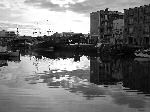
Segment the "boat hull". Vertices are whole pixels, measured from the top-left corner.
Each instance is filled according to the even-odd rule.
[[[20,55],[20,51],[14,51],[16,52],[10,51],[6,51],[8,52],[0,52],[0,58],[1,58],[5,59],[3,58],[15,57],[19,57]]]
[[[10,52],[12,51],[8,52],[9,57],[16,57],[20,56],[20,51]]]
[[[98,49],[98,53],[102,54],[113,55],[133,55],[136,49],[133,47],[132,47],[125,45],[115,45],[105,44],[101,44],[101,45]]]

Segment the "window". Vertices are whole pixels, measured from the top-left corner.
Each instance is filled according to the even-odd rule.
[[[133,24],[133,18],[129,18],[129,24]]]
[[[148,15],[146,16],[144,16],[144,21],[146,22],[150,22],[150,16]]]
[[[133,27],[129,27],[129,33],[133,33]]]
[[[150,11],[150,7],[145,7],[144,11],[145,13],[149,13]]]
[[[134,15],[132,14],[134,13],[132,9],[131,9],[129,13],[130,15]]]
[[[149,33],[149,29],[150,30],[148,25],[145,25],[144,28],[144,33]]]
[[[106,14],[105,16],[105,20],[108,20],[108,16]]]

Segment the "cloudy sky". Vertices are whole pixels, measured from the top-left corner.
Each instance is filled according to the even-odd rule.
[[[123,12],[123,8],[124,9],[131,7],[142,6],[140,5],[150,4],[150,0],[0,0],[0,30],[4,29],[7,30],[16,30],[17,26],[19,28],[21,36],[22,35],[31,35],[34,31],[38,31],[42,32],[42,35],[47,33],[48,29],[54,32],[66,32],[71,31],[75,32],[88,33],[90,28],[90,19],[89,17],[91,12],[106,9],[104,8],[109,8],[109,10],[117,10]]]

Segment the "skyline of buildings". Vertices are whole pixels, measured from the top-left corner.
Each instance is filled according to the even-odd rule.
[[[14,31],[9,31],[4,30],[0,31],[0,38],[6,38],[4,37],[10,38],[14,38],[16,35]]]
[[[118,38],[118,34],[119,36],[120,34],[123,29],[122,30],[123,20],[123,16],[124,16],[122,12],[114,11],[109,11],[109,8],[104,9],[106,10],[102,10],[95,12],[90,13],[90,33],[92,38],[98,39],[99,42],[103,41],[102,40],[106,42],[115,43],[115,38],[111,38],[114,37]]]
[[[145,5],[143,6],[126,9],[124,9],[124,13],[116,11],[109,11],[107,7],[105,10],[101,10],[96,12],[91,12],[90,15],[90,32],[91,38],[96,39],[94,40],[98,39],[98,42],[108,42],[113,44],[116,43],[124,43],[134,45],[143,45],[145,46],[150,45],[150,5]]]
[[[145,5],[143,6],[130,8],[128,9],[124,9],[124,13],[117,11],[112,11],[107,8],[104,10],[100,10],[96,12],[91,12],[90,15],[90,36],[93,38],[98,40],[98,42],[109,42],[113,44],[116,43],[125,43],[135,45],[150,45],[150,5]],[[17,33],[17,29],[16,27],[16,31]],[[70,31],[70,33],[72,32],[74,31]],[[53,33],[55,33],[54,31]],[[35,34],[37,34],[36,32]]]
[[[125,24],[124,28],[125,28],[124,32],[124,36],[128,44],[137,45],[150,45],[150,3],[149,5],[145,5],[143,6],[137,7],[126,9],[125,8],[124,13],[125,11],[124,16],[125,14],[124,19]]]

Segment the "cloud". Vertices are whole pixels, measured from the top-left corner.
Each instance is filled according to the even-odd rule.
[[[17,15],[16,17],[14,16],[11,15],[13,14],[11,10],[7,9],[8,10],[4,9],[0,9],[1,14],[0,15],[0,20],[3,21],[16,21],[18,17]]]
[[[26,25],[28,24],[24,25],[26,24],[22,25],[24,24],[18,24],[8,23],[0,22],[0,31],[3,30],[11,31],[15,31],[16,33],[18,27],[19,29],[19,34],[22,35],[30,35],[31,36],[33,32],[33,29],[36,27],[32,25]]]
[[[115,10],[122,11],[123,13],[123,9],[130,8],[143,5],[150,4],[150,1],[148,0],[133,0],[135,1],[129,0],[85,0],[85,1],[74,4],[70,4],[70,7],[67,9],[78,13],[83,13],[87,14],[94,11],[103,10],[106,8],[110,8],[111,10]]]
[[[76,22],[83,22],[83,20],[79,20],[76,19],[72,21]]]
[[[69,2],[65,2],[68,0],[56,0],[60,2],[64,2],[63,1],[66,3],[61,6],[59,3],[55,2],[55,3],[51,0],[47,1],[49,0],[26,0],[25,3],[35,6],[39,7],[40,8],[46,8],[52,11],[65,11],[67,10],[82,14],[89,15],[89,13],[94,12],[92,11],[102,10],[106,8],[110,8],[111,10],[115,10],[122,11],[123,13],[123,9],[125,9],[131,7],[131,8],[134,7],[143,5],[148,4],[150,4],[150,1],[148,0],[133,0],[135,1],[127,0],[112,0],[114,1],[110,0],[72,0]]]
[[[32,5],[39,8],[44,8],[48,9],[52,11],[56,11],[63,12],[65,11],[65,7],[61,7],[59,4],[54,4],[53,2],[45,0],[25,0],[25,2],[23,3],[27,4]]]
[[[48,9],[52,11],[56,11],[63,12],[69,10],[67,11],[72,11],[78,13],[85,14],[89,13],[95,9],[97,9],[97,10],[105,4],[110,0],[108,0],[102,1],[104,0],[71,0],[73,1],[69,0],[71,1],[63,0],[59,0],[59,2],[56,2],[55,0],[55,2],[51,0],[50,1],[46,0],[42,1],[44,0],[25,0],[25,2],[23,3],[27,4],[40,8],[44,8]],[[59,3],[64,1],[65,3],[61,5]]]
[[[1,0],[0,3],[0,21],[3,22],[10,22],[14,23],[21,22],[23,21],[24,17],[23,18],[24,12],[28,9],[25,9],[24,0],[18,0],[20,1],[16,0],[11,1],[13,0]]]
[[[4,4],[0,4],[0,8],[4,8],[6,6]]]
[[[3,26],[4,29],[13,28],[17,28],[18,27],[20,29],[32,29],[36,26],[30,25],[24,25],[20,24],[6,23],[0,22],[1,30]]]

